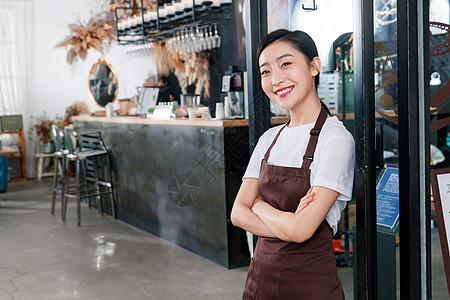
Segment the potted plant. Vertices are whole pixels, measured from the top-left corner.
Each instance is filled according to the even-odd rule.
[[[40,143],[42,143],[42,152],[45,153],[51,153],[54,151],[54,147],[53,142],[51,135],[51,126],[56,124],[61,130],[63,127],[63,123],[61,118],[59,117],[55,120],[47,118],[44,112],[44,115],[39,118],[37,124],[35,125],[36,133],[36,134],[39,139]]]

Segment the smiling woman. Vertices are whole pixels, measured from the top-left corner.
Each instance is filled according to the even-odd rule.
[[[318,56],[317,48],[310,36],[303,32],[299,31],[287,38],[283,37],[284,30],[279,30],[271,34],[271,38],[268,38],[260,44],[257,54],[257,62],[260,68],[262,88],[271,100],[283,108],[290,109],[295,107],[296,110],[309,105],[318,103],[317,88],[319,84],[319,74],[321,67],[321,62]],[[286,99],[280,100],[293,92],[297,95],[292,95],[294,99],[307,102],[302,104],[285,101]],[[321,104],[325,109],[328,114],[331,114],[325,104],[319,100]],[[291,120],[291,126],[295,126],[296,120]]]
[[[354,164],[354,142],[351,135],[336,117],[330,117],[327,108],[320,100],[317,93],[318,77],[321,65],[314,42],[306,33],[299,31],[277,30],[264,38],[258,47],[257,62],[260,69],[262,87],[267,96],[278,105],[289,110],[291,119],[287,124],[272,128],[262,135],[253,153],[232,210],[231,217],[233,224],[259,236],[258,241],[250,267],[242,299],[345,299],[337,272],[332,243],[332,235],[336,232],[341,213],[352,195]]]

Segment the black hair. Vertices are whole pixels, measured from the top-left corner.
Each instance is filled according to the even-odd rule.
[[[291,31],[284,29],[280,29],[270,33],[263,38],[260,43],[257,49],[256,56],[256,62],[259,66],[259,59],[264,49],[268,46],[274,42],[279,41],[283,41],[287,42],[304,55],[305,58],[308,63],[311,63],[314,58],[318,56],[318,52],[315,43],[311,37],[305,32],[297,30],[295,31]],[[318,73],[315,77],[315,87],[317,93],[319,82],[320,69]],[[325,103],[321,100],[321,104],[329,115],[331,114],[328,108]]]

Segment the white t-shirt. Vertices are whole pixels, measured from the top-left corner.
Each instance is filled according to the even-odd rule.
[[[346,207],[347,201],[351,201],[354,175],[355,153],[355,149],[353,136],[349,133],[337,117],[331,117],[326,120],[320,133],[313,161],[310,167],[311,171],[311,176],[310,180],[311,186],[320,186],[328,188],[338,192],[339,196],[325,218],[335,234],[337,230],[342,210]],[[285,127],[282,131],[277,141],[271,151],[268,161],[269,164],[288,167],[301,167],[306,149],[310,136],[310,131],[313,127],[315,123],[311,123],[295,127]],[[285,125],[280,125],[266,131],[260,138],[251,157],[249,164],[243,178],[259,178],[260,168],[261,161],[280,128]],[[299,195],[299,199],[304,195]]]

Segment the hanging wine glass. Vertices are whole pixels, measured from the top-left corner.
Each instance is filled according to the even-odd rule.
[[[214,48],[220,48],[221,41],[221,37],[218,34],[217,28],[217,24],[214,24],[215,31],[214,34]]]
[[[202,34],[202,33],[197,25],[196,28],[196,34],[195,34],[193,42],[194,42],[194,51],[197,52],[202,50],[202,46],[201,44],[203,39]]]
[[[207,45],[207,49],[210,50],[213,48],[214,40],[212,29],[212,26],[209,26],[209,32],[207,34],[207,39],[206,37]]]

